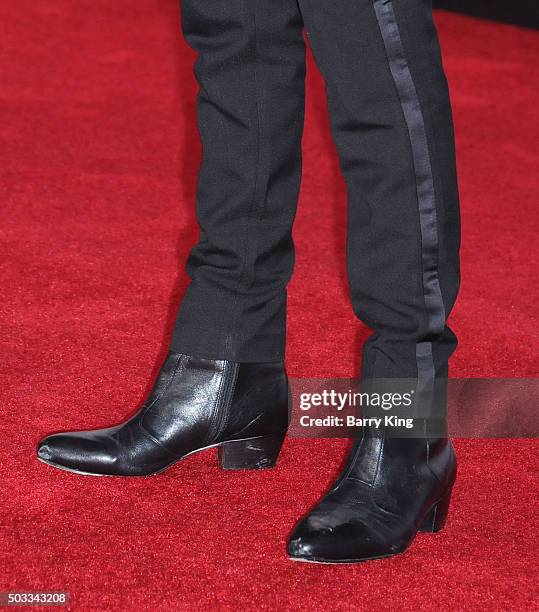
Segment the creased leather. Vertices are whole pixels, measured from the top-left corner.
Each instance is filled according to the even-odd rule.
[[[437,502],[450,491],[456,476],[456,461],[451,441],[446,438],[395,438],[367,429],[363,437],[356,442],[351,451],[349,460],[341,475],[325,497],[296,527],[290,538],[288,549],[290,557],[318,561],[341,562],[360,561],[403,552],[410,545],[426,516]],[[429,452],[433,457],[434,465],[430,465]]]
[[[38,445],[38,456],[44,461],[54,466],[84,473],[103,475],[140,476],[160,472],[192,452],[232,440],[261,437],[286,432],[288,424],[288,383],[283,363],[239,364],[223,360],[200,359],[177,353],[170,353],[161,369],[151,393],[141,409],[125,423],[104,429],[60,433],[45,437]]]

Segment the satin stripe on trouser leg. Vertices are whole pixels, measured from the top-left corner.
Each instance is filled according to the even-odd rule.
[[[347,252],[351,297],[355,313],[375,331],[364,348],[363,373],[364,378],[418,378],[428,388],[435,376],[446,377],[448,359],[456,344],[456,338],[445,324],[459,288],[459,220],[452,120],[447,87],[429,0],[298,0],[315,58],[326,80],[332,128],[348,190],[349,210]]]

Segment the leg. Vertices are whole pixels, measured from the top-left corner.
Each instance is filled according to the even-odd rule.
[[[304,58],[303,25],[296,0],[183,0],[182,7],[185,38],[198,53],[195,72],[200,85],[198,104],[199,128],[203,144],[203,155],[198,187],[197,214],[200,225],[200,240],[190,254],[187,269],[192,279],[181,305],[172,345],[175,350],[209,358],[222,358],[238,361],[265,361],[282,359],[284,355],[286,288],[293,267],[293,248],[291,232],[300,182],[301,140],[304,106]]]
[[[352,304],[358,317],[375,330],[364,351],[363,377],[412,378],[445,375],[447,361],[456,344],[454,336],[445,324],[457,294],[459,233],[458,206],[451,114],[446,82],[428,0],[356,0],[344,3],[321,0],[301,0],[301,6],[315,56],[326,79],[333,133],[338,149],[349,197],[348,264]]]
[[[333,133],[349,193],[348,265],[352,303],[356,314],[375,330],[364,349],[362,371],[364,382],[380,379],[412,379],[429,409],[433,410],[435,381],[447,377],[447,362],[457,340],[445,323],[458,291],[459,217],[451,114],[446,83],[429,0],[354,0],[345,3],[326,0],[299,0],[314,54],[326,81]],[[415,438],[398,437],[387,429],[366,432],[354,446],[346,470],[322,502],[297,526],[288,548],[293,558],[332,561],[358,561],[403,552],[422,525],[438,509],[438,525],[442,524],[457,469],[452,446],[445,436],[433,431],[431,419],[416,420]]]
[[[203,143],[203,158],[199,181],[197,210],[201,228],[200,241],[190,255],[187,268],[193,279],[183,300],[170,352],[147,402],[131,419],[117,426],[91,431],[61,433],[45,438],[38,447],[38,458],[53,466],[78,473],[135,476],[159,473],[187,455],[212,446],[220,446],[221,465],[226,469],[271,467],[275,462],[288,425],[288,385],[283,363],[286,287],[294,263],[291,231],[300,179],[300,148],[304,102],[304,46],[301,19],[296,0],[183,0],[182,14],[186,39],[199,53],[195,69],[200,85],[198,105],[199,125]]]

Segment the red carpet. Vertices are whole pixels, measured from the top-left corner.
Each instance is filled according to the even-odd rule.
[[[536,442],[527,440],[457,440],[460,474],[448,527],[438,535],[421,535],[406,555],[356,566],[322,566],[291,563],[285,556],[285,538],[296,520],[316,501],[338,469],[346,442],[329,440],[289,440],[277,470],[257,473],[220,472],[212,454],[195,455],[162,476],[147,479],[83,478],[54,470],[34,460],[34,447],[41,435],[66,428],[93,427],[119,421],[139,403],[164,352],[174,312],[186,280],[181,266],[194,240],[193,199],[199,148],[194,122],[193,56],[179,36],[177,0],[103,1],[23,0],[3,3],[0,12],[1,117],[2,275],[1,335],[3,344],[1,446],[2,481],[0,590],[68,590],[75,610],[324,610],[476,610],[524,610],[532,607],[537,544],[534,540]],[[537,263],[533,256],[537,233],[537,110],[539,33],[443,13],[438,18],[456,117],[463,216],[463,285],[452,323],[462,342],[452,362],[452,376],[536,377],[537,322],[534,318]],[[359,344],[368,332],[354,320],[347,298],[344,259],[344,189],[329,136],[321,80],[310,70],[304,180],[296,229],[297,269],[290,289],[288,369],[292,376],[349,376],[358,371]]]

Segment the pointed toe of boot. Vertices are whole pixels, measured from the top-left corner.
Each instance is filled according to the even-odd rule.
[[[323,539],[319,537],[319,534],[310,534],[309,536],[303,535],[295,535],[289,540],[287,550],[289,559],[296,561],[302,561],[316,563],[334,563],[339,561],[331,558],[330,552],[324,544]]]
[[[317,563],[356,563],[364,561],[383,558],[401,551],[388,552],[380,548],[378,544],[370,539],[365,530],[358,534],[357,530],[352,530],[350,526],[343,526],[333,529],[318,530],[295,532],[290,539],[288,545],[289,559]]]
[[[288,556],[294,560],[312,560],[315,558],[316,554],[315,538],[311,537],[306,530],[297,527],[289,539],[287,548]]]
[[[54,440],[51,440],[49,436],[45,437],[47,438],[42,439],[39,443],[37,447],[37,457],[44,462],[48,463],[53,462],[56,455],[56,450]]]
[[[40,461],[57,468],[82,474],[101,475],[111,473],[111,469],[114,463],[114,458],[98,442],[85,432],[54,434],[46,437],[40,441],[37,447],[37,456]]]
[[[384,534],[388,527],[384,521],[377,520],[370,512],[366,512],[366,506],[362,505],[358,508],[353,508],[347,505],[340,505],[325,501],[295,527],[288,544],[288,555],[293,560],[327,563],[353,563],[382,558],[405,551],[405,541],[399,538],[390,543],[385,541]]]
[[[46,437],[39,442],[37,449],[37,455],[40,460],[48,464],[63,467],[75,467],[76,453],[73,452],[73,444],[70,434],[55,434]]]
[[[352,552],[348,550],[352,536],[348,525],[340,525],[332,526],[320,524],[316,516],[309,516],[302,520],[293,531],[288,543],[288,555],[293,560],[327,563],[349,562]]]

